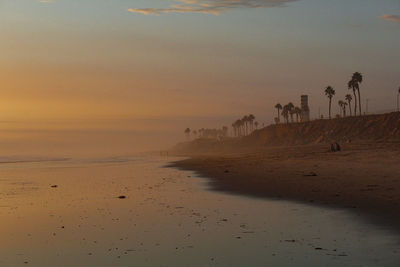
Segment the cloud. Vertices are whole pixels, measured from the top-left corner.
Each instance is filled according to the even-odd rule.
[[[158,15],[166,13],[197,13],[218,15],[222,13],[233,9],[240,8],[262,8],[277,7],[281,7],[290,2],[294,2],[299,0],[175,0],[176,4],[171,5],[165,8],[132,8],[127,11],[134,13],[138,13],[146,15]]]
[[[385,20],[386,20],[391,22],[400,23],[400,16],[396,15],[385,15],[378,17]]]

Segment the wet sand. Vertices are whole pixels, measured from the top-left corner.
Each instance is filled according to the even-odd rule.
[[[400,231],[400,170],[400,143],[358,143],[356,144],[343,144],[341,152],[331,153],[327,145],[313,145],[290,147],[282,147],[266,148],[253,153],[245,153],[218,155],[197,156],[173,163],[172,166],[187,170],[194,170],[202,176],[210,177],[210,187],[215,190],[250,196],[291,200],[318,205],[350,209],[352,212],[368,216],[370,220],[392,227]]]
[[[73,159],[29,162],[23,160],[0,164],[0,266],[215,266],[396,266],[400,257],[399,235],[395,232],[366,223],[347,211],[321,208],[287,201],[275,201],[238,196],[206,190],[208,179],[196,178],[194,172],[162,167],[169,162],[178,158],[135,157],[127,158]]]

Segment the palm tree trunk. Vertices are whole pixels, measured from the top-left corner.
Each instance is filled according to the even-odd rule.
[[[351,101],[348,101],[349,105],[350,116],[352,116],[351,103]]]
[[[357,116],[357,102],[358,104],[357,98],[356,91],[353,87],[354,102],[354,116]]]
[[[278,123],[280,123],[280,109],[276,109],[278,110]]]
[[[331,98],[329,98],[329,119],[331,119]]]
[[[354,116],[357,116],[357,98],[354,87],[353,89],[354,99],[354,104],[355,102],[354,107]]]
[[[359,108],[359,115],[361,116],[362,115],[361,110],[361,102],[360,91],[361,90],[357,89],[358,94]]]

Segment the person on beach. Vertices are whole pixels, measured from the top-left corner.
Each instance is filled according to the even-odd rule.
[[[341,151],[341,147],[336,141],[335,146],[335,150],[337,151]]]
[[[336,152],[336,149],[334,144],[332,142],[330,147],[331,151],[332,152]]]

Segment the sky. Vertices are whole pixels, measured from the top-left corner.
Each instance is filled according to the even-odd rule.
[[[328,114],[328,100],[322,91],[330,84],[336,91],[333,108],[335,113],[340,112],[337,104],[348,92],[347,83],[353,72],[358,71],[364,75],[361,91],[364,110],[368,98],[368,112],[381,112],[396,109],[396,92],[400,85],[400,4],[399,0],[194,0],[159,1],[155,0],[0,0],[0,138],[0,146],[9,147],[9,151],[31,146],[33,151],[40,149],[45,143],[55,151],[76,145],[82,140],[103,151],[109,151],[112,143],[118,143],[124,151],[154,149],[171,145],[183,138],[183,130],[187,127],[194,129],[228,126],[237,118],[252,112],[260,124],[269,125],[276,115],[275,104],[292,102],[298,106],[302,94],[309,95],[311,117]]]

